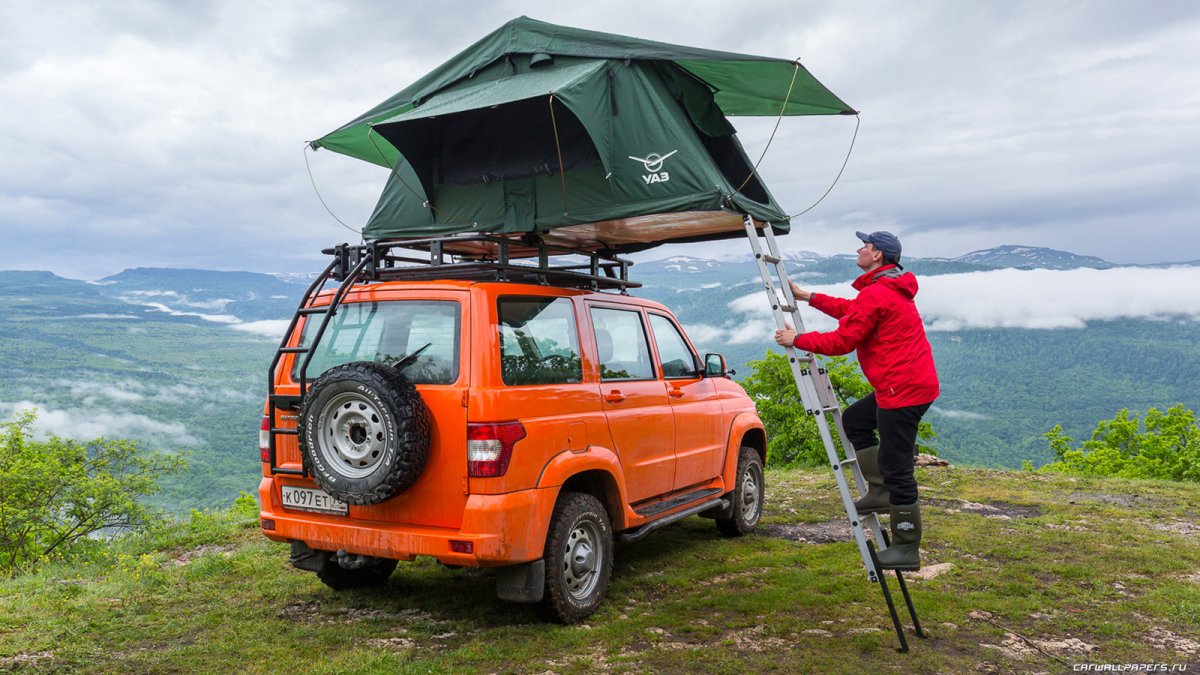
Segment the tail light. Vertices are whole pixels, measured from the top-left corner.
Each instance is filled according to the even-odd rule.
[[[505,475],[512,455],[513,446],[527,435],[521,422],[514,422],[500,423],[468,423],[467,435],[468,474],[472,477],[499,477]]]
[[[271,417],[264,415],[261,422],[259,435],[260,455],[261,461],[265,463],[270,461],[270,449]]]

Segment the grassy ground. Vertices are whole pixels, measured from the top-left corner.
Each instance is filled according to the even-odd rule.
[[[867,582],[839,509],[832,477],[825,471],[768,471],[768,509],[759,533],[736,541],[719,537],[711,521],[691,518],[639,543],[617,547],[613,583],[606,604],[583,626],[545,624],[533,608],[495,600],[491,575],[470,570],[449,570],[427,560],[401,566],[382,591],[335,593],[286,563],[287,547],[263,540],[251,519],[229,515],[205,517],[122,548],[106,562],[70,569],[58,567],[0,584],[0,670],[339,672],[428,671],[541,672],[1071,672],[1073,664],[1142,662],[1200,666],[1200,493],[1194,486],[1159,482],[1104,480],[953,468],[920,469],[927,532],[923,579],[910,576],[910,587],[929,640],[909,636],[912,652],[899,655],[879,588]]]

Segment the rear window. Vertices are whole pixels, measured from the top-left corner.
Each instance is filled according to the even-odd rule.
[[[526,298],[509,297],[498,299],[498,306],[502,380],[507,385],[521,385],[577,383],[582,382],[582,368],[574,308],[570,299]]]
[[[419,384],[448,384],[457,380],[459,369],[459,334],[460,306],[456,301],[402,301],[350,303],[341,305],[331,320],[313,355],[307,371],[307,379],[312,380],[331,367],[354,361],[376,361],[394,365],[413,382]],[[320,323],[321,315],[311,315],[306,323],[301,344],[308,346]],[[298,353],[292,375],[297,380],[304,355]]]

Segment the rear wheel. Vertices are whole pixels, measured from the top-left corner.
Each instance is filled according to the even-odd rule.
[[[717,526],[721,533],[727,536],[740,536],[752,532],[757,526],[762,514],[765,492],[765,486],[762,462],[756,450],[749,447],[741,447],[739,454],[737,480],[734,491],[728,496],[732,501],[732,505],[725,515],[716,519]]]
[[[588,494],[567,492],[560,496],[551,519],[544,554],[546,573],[543,606],[552,617],[564,623],[577,623],[593,613],[604,599],[611,579],[613,540],[610,522],[606,511],[596,498]]]
[[[361,588],[377,587],[385,583],[397,566],[397,560],[375,558],[365,563],[360,567],[349,569],[342,567],[331,553],[330,558],[320,571],[316,573],[319,579],[329,587],[336,590],[347,590]]]

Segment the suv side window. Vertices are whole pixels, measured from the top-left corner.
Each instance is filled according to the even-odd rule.
[[[622,380],[651,380],[655,378],[645,331],[639,312],[634,311],[592,307],[591,314],[597,346],[601,377],[603,381]]]
[[[499,330],[502,380],[507,385],[578,383],[582,381],[582,366],[573,303],[567,298],[502,297],[498,299]]]
[[[313,354],[306,376],[311,381],[330,368],[353,361],[377,361],[394,365],[415,384],[450,384],[458,379],[460,303],[449,301],[393,300],[395,301],[346,303],[339,306]],[[309,344],[321,320],[313,314],[306,321],[301,344]],[[297,380],[304,355],[298,354],[293,369],[293,378]]]
[[[664,378],[693,378],[698,377],[695,366],[696,358],[677,328],[666,316],[649,313],[651,327],[658,347],[658,354],[662,369]]]

